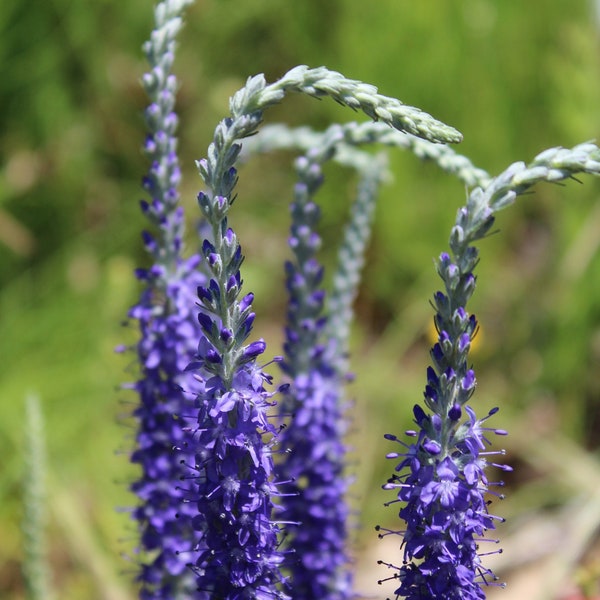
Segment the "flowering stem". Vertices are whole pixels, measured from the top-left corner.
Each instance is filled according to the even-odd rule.
[[[201,542],[190,521],[193,511],[181,482],[188,473],[183,464],[194,460],[188,448],[191,444],[193,421],[189,420],[194,392],[202,383],[185,371],[196,350],[201,329],[196,318],[195,290],[206,279],[197,270],[201,257],[183,258],[184,221],[178,190],[180,179],[176,137],[177,117],[174,111],[177,80],[171,72],[175,54],[175,38],[182,25],[181,12],[190,2],[186,0],[166,0],[155,7],[155,30],[143,47],[151,69],[143,77],[142,82],[150,101],[145,113],[148,134],[144,146],[151,167],[143,182],[150,199],[141,202],[141,209],[154,230],[143,234],[144,244],[153,261],[150,269],[138,269],[135,274],[145,284],[139,302],[130,311],[130,316],[139,322],[140,338],[136,348],[141,371],[139,379],[131,387],[136,390],[140,401],[133,414],[137,422],[136,447],[130,459],[141,467],[141,477],[130,486],[140,501],[133,514],[140,528],[140,599],[181,597],[200,598],[193,586],[193,574],[186,568],[192,554],[200,550]]]
[[[465,207],[460,209],[450,237],[451,254],[442,253],[437,263],[437,270],[444,283],[444,290],[434,295],[435,319],[439,339],[431,351],[433,366],[428,368],[424,403],[432,414],[427,414],[418,404],[413,410],[418,430],[405,432],[415,442],[408,444],[391,435],[385,437],[400,444],[403,452],[388,454],[391,459],[402,458],[394,474],[383,488],[397,490],[397,499],[403,503],[399,516],[406,522],[405,532],[385,531],[380,536],[398,532],[404,537],[404,559],[401,568],[384,562],[395,571],[400,583],[395,596],[413,600],[424,597],[435,599],[485,598],[481,587],[496,579],[491,571],[483,567],[477,546],[485,531],[493,528],[496,517],[489,515],[484,497],[490,485],[485,474],[489,456],[501,452],[481,452],[489,443],[486,432],[504,435],[505,431],[483,427],[483,423],[498,410],[494,409],[485,417],[478,420],[472,408],[466,405],[475,390],[475,376],[467,361],[471,341],[477,330],[477,320],[465,310],[475,287],[474,269],[479,259],[478,249],[472,244],[486,236],[494,223],[494,213],[510,204],[539,181],[557,182],[583,172],[600,175],[600,150],[589,142],[569,150],[554,148],[539,154],[530,165],[516,162],[483,189],[477,188],[471,193]],[[491,463],[507,472],[511,467]],[[462,422],[463,408],[468,418]]]
[[[323,314],[324,292],[321,288],[323,270],[315,257],[321,242],[316,230],[320,210],[312,199],[322,184],[321,163],[331,158],[339,148],[339,131],[332,128],[321,144],[295,162],[299,179],[295,191],[295,200],[291,206],[292,222],[289,244],[294,255],[294,261],[286,262],[287,286],[290,295],[283,368],[292,378],[292,384],[286,398],[285,410],[293,415],[288,427],[283,431],[280,442],[287,452],[279,470],[283,480],[289,481],[282,503],[283,514],[287,521],[298,525],[289,527],[291,555],[289,565],[293,587],[297,597],[305,599],[342,600],[352,597],[351,575],[346,544],[349,510],[345,498],[348,482],[343,473],[346,453],[343,437],[346,427],[341,399],[346,372],[339,367],[337,342],[338,338],[326,333],[327,318]],[[380,173],[381,161],[371,156],[371,172]]]

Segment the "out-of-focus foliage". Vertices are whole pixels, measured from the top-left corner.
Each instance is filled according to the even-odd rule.
[[[146,263],[138,231],[144,225],[136,203],[143,195],[138,184],[146,166],[139,149],[145,132],[141,113],[145,100],[138,81],[145,68],[140,46],[152,26],[152,3],[140,0],[83,2],[3,0],[0,10],[0,291],[0,521],[0,597],[22,598],[20,512],[23,460],[24,397],[31,390],[42,397],[47,423],[50,512],[49,548],[58,598],[133,598],[121,553],[131,551],[127,518],[113,510],[132,501],[125,488],[133,471],[115,450],[129,451],[129,430],[120,417],[130,412],[132,398],[117,387],[134,376],[126,371],[133,356],[114,356],[113,346],[135,341],[135,332],[120,325],[139,290],[131,270]],[[453,0],[429,2],[342,0],[199,0],[189,11],[176,66],[182,84],[179,99],[183,197],[190,216],[198,215],[195,199],[200,183],[192,162],[205,154],[215,124],[226,114],[228,97],[252,74],[264,72],[271,81],[296,64],[323,65],[378,86],[381,92],[420,107],[461,130],[466,138],[460,150],[493,175],[515,160],[528,160],[548,145],[571,145],[600,135],[600,51],[595,18],[588,2],[563,0],[535,3]],[[507,428],[540,405],[550,427],[592,450],[600,446],[600,280],[598,184],[588,179],[584,186],[542,187],[498,218],[500,233],[482,244],[479,289],[473,303],[482,327],[474,359],[480,384],[474,401],[482,412],[495,402],[504,406],[494,424]],[[383,189],[358,312],[354,350],[357,381],[349,390],[355,402],[356,491],[361,548],[373,541],[372,525],[394,521],[394,511],[380,508],[385,495],[378,490],[389,470],[383,433],[408,427],[411,408],[424,387],[431,310],[427,302],[437,285],[431,259],[446,248],[449,228],[466,192],[449,177],[398,152],[391,156],[395,180]],[[278,354],[281,334],[271,316],[284,314],[282,256],[285,246],[293,172],[288,155],[259,158],[241,171],[239,196],[231,218],[247,256],[243,276],[256,295],[257,331],[271,343],[270,354]],[[358,117],[331,102],[293,97],[269,113],[268,118],[317,127]],[[356,181],[332,166],[322,195],[324,240],[338,239]],[[561,502],[560,490],[552,499],[542,490],[522,497],[526,509]],[[281,272],[281,289],[267,289],[271,274]],[[324,247],[325,263],[332,264],[336,244]],[[190,226],[189,247],[197,243]]]

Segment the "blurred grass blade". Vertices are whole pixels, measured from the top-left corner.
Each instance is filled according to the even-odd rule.
[[[75,493],[68,486],[52,477],[49,482],[49,492],[48,497],[49,507],[55,520],[63,535],[71,557],[76,560],[93,583],[96,589],[95,600],[131,600],[132,597],[119,579],[120,573],[108,556],[106,551],[99,543],[95,534],[93,525],[81,506],[81,501]]]
[[[46,454],[43,417],[38,396],[32,394],[27,396],[25,405],[26,413],[24,477],[23,518],[22,526],[24,545],[24,557],[23,570],[27,593],[27,599],[32,600],[48,600],[52,597],[46,551],[45,535],[46,517],[46,488],[45,484]]]

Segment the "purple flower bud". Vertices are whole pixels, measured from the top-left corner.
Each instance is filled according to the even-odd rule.
[[[202,247],[202,252],[205,257],[207,257],[212,254],[213,254],[217,251],[216,250],[212,243],[205,239],[203,242]]]
[[[425,423],[423,422],[429,422],[429,420],[424,411],[419,405],[414,405],[413,409],[413,413],[415,420],[416,423],[421,426]]]
[[[248,293],[250,294],[245,295],[239,303],[239,306],[240,312],[243,312],[251,306],[254,299],[254,294],[252,293]]]
[[[227,342],[232,339],[233,335],[233,333],[230,329],[224,328],[222,328],[220,332],[220,338],[225,342]]]
[[[448,417],[453,421],[457,421],[461,418],[462,414],[462,409],[460,405],[458,404],[453,404],[448,413]]]
[[[441,446],[437,441],[431,440],[429,440],[423,444],[423,447],[429,454],[434,455],[438,455],[441,451]]]
[[[228,228],[224,237],[224,241],[226,245],[233,246],[236,242],[236,237],[232,229]]]
[[[434,369],[430,366],[428,366],[427,369],[427,380],[430,385],[436,387],[439,385],[439,379]]]
[[[203,330],[208,334],[210,334],[214,326],[214,322],[210,316],[202,312],[198,312],[197,319]]]
[[[249,333],[252,328],[255,318],[256,314],[252,312],[248,314],[248,315],[242,324],[242,327],[246,336]]]
[[[157,244],[153,236],[147,231],[142,231],[142,239],[145,247],[148,252],[153,252],[157,249]]]
[[[431,355],[434,361],[437,366],[441,366],[442,362],[444,358],[444,354],[441,347],[439,343],[436,343],[432,348],[430,352]]]
[[[469,369],[466,373],[461,382],[461,386],[465,391],[469,391],[474,388],[476,383],[475,374],[473,370]]]
[[[203,286],[198,286],[197,289],[197,295],[199,299],[203,302],[210,304],[212,300],[212,295],[210,291],[206,288]]]
[[[142,280],[146,280],[149,278],[149,274],[147,269],[137,268],[134,272],[137,279]]]
[[[437,391],[435,389],[428,385],[427,384],[425,388],[424,395],[427,399],[428,398],[434,403],[437,401],[438,395]]]
[[[447,266],[447,276],[449,281],[451,281],[455,280],[459,277],[459,273],[460,273],[458,268],[456,264],[451,264]]]
[[[236,277],[232,275],[233,276],[230,276],[227,282],[227,288],[226,286],[227,291],[231,291],[230,290],[238,285],[238,281]]]
[[[461,335],[459,339],[458,348],[461,353],[467,352],[469,350],[470,346],[471,339],[469,334],[467,333],[466,333]]]
[[[266,346],[265,342],[262,339],[257,341],[253,342],[247,346],[244,350],[244,357],[247,359],[252,359],[265,352]]]
[[[207,257],[208,263],[213,270],[217,270],[217,266],[219,266],[222,264],[220,255],[216,253],[210,253]]]
[[[206,361],[212,364],[219,364],[223,361],[218,351],[213,348],[211,348],[207,350],[206,355]]]
[[[212,209],[209,197],[204,192],[200,192],[197,197],[198,203],[201,209],[203,214],[208,217],[212,214]]]
[[[454,314],[454,318],[460,323],[462,323],[466,320],[468,316],[464,308],[462,306],[458,308],[457,308]]]

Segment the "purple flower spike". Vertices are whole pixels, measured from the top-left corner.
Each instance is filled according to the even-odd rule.
[[[203,386],[203,382],[184,370],[195,354],[200,332],[194,291],[207,279],[197,271],[200,257],[182,258],[181,247],[184,225],[177,187],[180,177],[176,151],[177,141],[174,135],[176,120],[173,110],[177,85],[175,77],[168,75],[173,61],[174,39],[181,26],[180,13],[186,1],[168,0],[157,7],[155,32],[143,47],[152,69],[142,79],[151,102],[145,114],[149,132],[144,148],[151,165],[143,184],[151,201],[143,201],[140,207],[154,229],[154,233],[143,233],[144,244],[153,261],[151,268],[135,272],[145,286],[139,301],[129,312],[129,316],[139,322],[140,338],[137,347],[140,376],[133,386],[139,396],[139,403],[133,414],[137,422],[136,445],[130,460],[141,468],[141,475],[130,487],[140,501],[132,514],[139,527],[139,598],[161,600],[184,597],[192,599],[206,598],[205,594],[196,590],[191,570],[186,566],[201,546],[200,534],[192,528],[191,519],[194,513],[184,481],[194,460],[191,444],[196,423],[192,417],[194,396]]]
[[[289,297],[283,369],[293,380],[283,406],[284,416],[292,415],[288,426],[281,435],[280,444],[287,451],[279,470],[280,479],[290,482],[284,488],[285,495],[282,499],[282,516],[288,523],[289,547],[292,551],[287,560],[294,597],[306,600],[344,600],[352,596],[351,582],[346,545],[349,510],[344,497],[349,483],[343,473],[346,451],[342,440],[345,429],[342,404],[343,376],[335,367],[333,341],[325,337],[326,319],[322,316],[325,293],[320,287],[324,271],[314,256],[321,242],[314,229],[319,218],[318,208],[311,199],[323,181],[320,166],[303,157],[295,163],[302,183],[295,186],[295,201],[291,204],[292,222],[289,244],[295,260],[286,264],[287,286]]]
[[[236,140],[250,134],[260,123],[259,113],[224,119],[218,126],[206,159],[196,162],[209,191],[198,194],[199,205],[211,228],[211,239],[203,242],[202,250],[210,280],[198,288],[198,300],[205,313],[200,319],[202,330],[196,356],[189,366],[204,385],[196,394],[195,407],[197,416],[194,438],[190,446],[194,452],[187,478],[193,526],[203,544],[198,553],[190,557],[190,567],[194,575],[196,589],[207,598],[218,600],[288,600],[281,568],[285,554],[280,549],[280,525],[273,519],[274,499],[280,492],[274,480],[272,455],[278,432],[271,421],[272,395],[267,389],[273,379],[255,362],[267,348],[262,340],[246,344],[255,316],[252,310],[253,294],[243,295],[240,268],[244,258],[235,233],[228,225],[228,212],[233,201],[237,175],[234,165],[241,148]]]
[[[434,297],[435,321],[439,336],[430,353],[433,363],[428,369],[424,396],[428,414],[419,405],[414,408],[415,422],[420,429],[410,443],[397,440],[403,451],[387,455],[400,462],[383,489],[395,491],[402,506],[398,515],[407,524],[403,532],[403,554],[401,566],[383,563],[395,570],[399,586],[395,591],[396,599],[417,600],[477,600],[486,598],[482,586],[497,582],[495,575],[483,565],[477,546],[487,540],[487,531],[494,528],[494,520],[502,520],[489,514],[484,496],[490,485],[486,476],[487,457],[501,452],[482,452],[491,443],[484,435],[491,433],[502,435],[503,431],[486,428],[482,425],[494,412],[479,421],[468,403],[476,385],[475,374],[468,364],[468,355],[477,326],[476,318],[467,312],[466,304],[474,289],[475,278],[472,272],[478,260],[478,252],[470,243],[489,230],[478,219],[492,218],[489,213],[469,204],[457,217],[463,225],[454,228],[451,238],[452,256],[445,252],[439,256],[437,271],[444,283],[445,293],[437,292]],[[470,209],[475,216],[468,219]]]
[[[282,579],[277,568],[284,558],[276,552],[278,528],[269,518],[272,507],[272,499],[278,492],[272,480],[273,465],[270,446],[263,443],[263,435],[275,433],[265,414],[271,405],[270,394],[265,389],[268,379],[254,362],[248,362],[236,369],[233,380],[229,386],[218,376],[213,377],[205,392],[198,396],[199,411],[198,420],[199,433],[195,443],[196,450],[195,469],[198,474],[194,490],[194,508],[197,513],[194,524],[208,547],[192,565],[198,588],[213,598],[233,599],[240,598],[285,598],[276,588]]]

